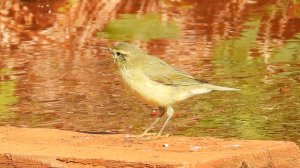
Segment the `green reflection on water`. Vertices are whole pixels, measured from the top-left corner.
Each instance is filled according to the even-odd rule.
[[[236,59],[241,58],[242,60],[249,55],[249,50],[255,46],[255,44],[259,30],[260,22],[261,24],[260,19],[256,19],[245,23],[244,25],[248,27],[242,31],[240,38],[234,39],[225,40],[221,40],[216,44],[213,55],[215,59],[215,60],[219,60],[226,59],[227,56],[229,56]]]
[[[164,22],[162,20],[160,14],[146,14],[142,15],[128,14],[123,14],[120,18],[112,21],[108,23],[102,32],[97,32],[95,36],[116,40],[140,40],[161,39],[179,38],[180,28],[175,23],[170,21]]]
[[[300,3],[300,0],[292,0],[292,3],[296,4]]]
[[[190,128],[178,133],[181,134],[195,136],[195,135],[204,136],[202,135],[221,137],[238,137],[248,139],[281,139],[291,140],[290,137],[299,137],[300,119],[299,111],[300,107],[299,99],[300,95],[299,79],[300,73],[299,59],[300,51],[300,41],[299,34],[288,40],[284,41],[284,45],[280,46],[274,46],[271,51],[269,61],[266,62],[263,55],[255,58],[250,58],[251,49],[258,47],[257,41],[260,25],[260,19],[255,19],[245,24],[246,27],[239,38],[226,40],[219,40],[216,45],[213,56],[213,63],[215,68],[212,77],[215,83],[226,86],[240,88],[242,91],[234,92],[216,92],[201,96],[195,106],[204,105],[200,101],[204,101],[208,100],[205,105],[212,108],[206,108],[202,107],[196,110],[201,119],[194,125]],[[277,71],[275,69],[270,72],[270,65],[284,70]],[[287,92],[280,92],[281,87],[289,88]],[[218,113],[214,112],[219,108],[225,109]]]
[[[15,91],[16,81],[14,80],[2,80],[11,73],[11,69],[7,69],[3,68],[5,69],[0,69],[0,119],[8,119],[13,117],[13,115],[10,110],[9,107],[17,102],[17,97],[14,95]]]
[[[299,61],[300,59],[300,33],[298,33],[294,35],[294,37],[286,41],[286,43],[281,47],[274,51],[274,55],[273,56],[271,62],[286,61]]]

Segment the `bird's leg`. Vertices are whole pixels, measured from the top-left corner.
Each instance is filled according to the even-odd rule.
[[[144,136],[148,134],[148,130],[149,132],[154,126],[162,117],[165,113],[166,111],[167,110],[163,107],[159,107],[160,114],[152,124],[140,135],[143,136]]]
[[[161,129],[157,135],[160,136],[161,136],[162,133],[168,123],[172,116],[173,116],[174,112],[173,108],[170,106],[168,106],[167,109],[167,113],[168,117],[164,124],[163,125]]]
[[[148,130],[149,132],[153,127],[161,118],[162,117],[157,117],[153,123],[140,135],[147,135],[148,134]]]

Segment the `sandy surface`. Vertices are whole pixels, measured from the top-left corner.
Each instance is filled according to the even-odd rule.
[[[207,167],[230,168],[238,167],[242,168],[255,167],[287,167],[295,168],[300,167],[300,152],[299,148],[295,143],[282,141],[226,140],[213,138],[189,137],[178,137],[176,136],[151,140],[126,138],[126,135],[95,135],[53,129],[31,128],[0,127],[0,167],[85,167]]]

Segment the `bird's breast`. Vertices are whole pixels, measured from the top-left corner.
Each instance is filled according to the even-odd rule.
[[[185,99],[193,95],[189,93],[185,90],[183,90],[175,86],[165,85],[152,80],[145,74],[141,71],[140,70],[136,70],[120,69],[120,74],[125,82],[130,88],[136,92],[144,99],[148,102],[149,102],[156,105],[162,106],[166,106],[171,105],[177,102]]]

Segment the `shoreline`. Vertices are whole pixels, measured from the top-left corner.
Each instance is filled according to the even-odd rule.
[[[0,128],[0,168],[21,167],[122,167],[218,167],[222,168],[233,167],[280,167],[289,168],[300,167],[300,149],[294,142],[282,141],[248,140],[222,139],[207,137],[188,137],[178,136],[164,137],[152,140],[147,140],[127,138],[125,134],[105,135],[89,134],[55,129],[35,128],[21,128],[4,126]]]

